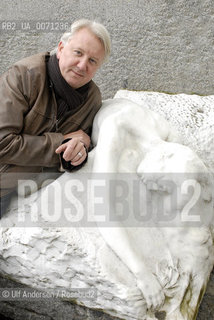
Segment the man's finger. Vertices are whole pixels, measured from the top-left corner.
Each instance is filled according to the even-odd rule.
[[[85,154],[84,156],[82,156],[79,160],[73,161],[71,161],[71,164],[75,166],[79,165],[85,160],[86,156]]]
[[[64,151],[69,147],[69,149],[72,148],[70,149],[74,149],[75,145],[75,142],[72,140],[69,141],[65,143],[64,143],[58,147],[55,151],[56,153],[60,153]]]
[[[63,144],[59,146],[55,151],[56,153],[60,153],[64,151],[65,151],[66,148],[66,144]]]

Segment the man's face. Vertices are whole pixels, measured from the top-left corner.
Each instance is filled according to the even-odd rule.
[[[76,89],[84,85],[90,81],[93,77],[98,69],[101,65],[104,59],[105,52],[104,47],[100,40],[90,31],[86,27],[76,32],[68,42],[64,45],[60,41],[58,48],[57,57],[59,61],[59,67],[62,75],[69,85]]]

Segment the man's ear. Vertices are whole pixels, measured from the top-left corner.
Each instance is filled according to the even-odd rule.
[[[58,60],[60,56],[63,48],[64,48],[64,44],[62,42],[61,40],[58,45],[57,56]]]

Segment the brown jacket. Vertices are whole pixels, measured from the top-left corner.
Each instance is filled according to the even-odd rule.
[[[0,153],[1,195],[7,194],[9,190],[14,187],[14,179],[10,178],[15,174],[17,179],[24,177],[24,173],[40,172],[43,167],[55,167],[59,165],[59,157],[55,152],[56,148],[62,143],[64,134],[81,129],[90,134],[94,117],[101,105],[101,96],[98,88],[93,81],[91,81],[87,101],[79,107],[73,115],[68,115],[63,119],[57,122],[56,118],[57,106],[53,89],[50,84],[46,70],[46,57],[49,53],[42,53],[26,58],[18,62],[9,69],[0,79]]]

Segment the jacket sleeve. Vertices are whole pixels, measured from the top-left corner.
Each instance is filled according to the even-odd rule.
[[[47,132],[41,135],[32,135],[23,133],[24,121],[25,114],[29,111],[30,106],[29,104],[31,91],[34,90],[30,76],[30,72],[27,70],[20,72],[19,67],[15,65],[6,72],[0,79],[0,164],[8,164],[24,166],[42,166],[51,167],[59,164],[59,156],[55,153],[55,149],[63,142],[63,136],[61,133]]]

